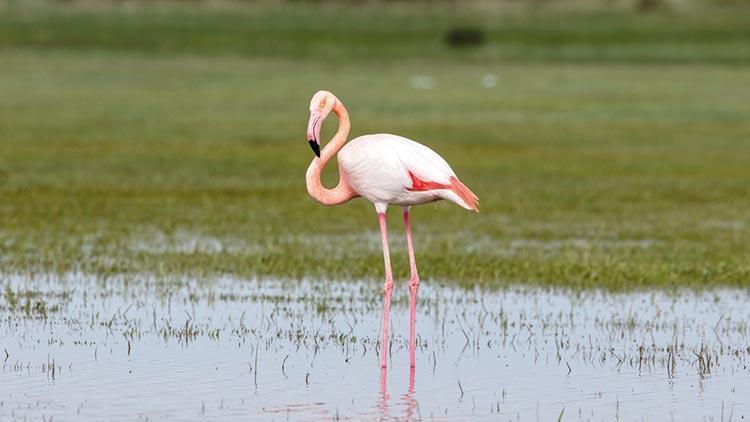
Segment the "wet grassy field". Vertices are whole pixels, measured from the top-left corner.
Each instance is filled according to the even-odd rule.
[[[750,9],[684,2],[642,14],[621,6],[572,8],[553,2],[534,12],[519,2],[495,8],[479,3],[461,10],[372,3],[361,6],[294,4],[10,2],[0,2],[0,386],[0,420],[340,420],[488,419],[497,420],[744,420],[750,413],[748,288],[750,284],[750,53]],[[305,135],[310,95],[318,89],[332,90],[346,103],[352,118],[352,135],[390,131],[424,142],[446,157],[462,180],[482,199],[478,216],[443,202],[414,209],[414,236],[423,280],[417,312],[416,367],[408,366],[407,259],[400,215],[392,209],[391,236],[396,283],[386,370],[379,367],[382,259],[377,220],[370,204],[361,199],[337,208],[324,208],[307,197],[303,176],[312,156]],[[459,27],[484,29],[483,45],[459,49],[445,44],[446,31]],[[325,177],[330,185],[338,178],[332,169]],[[336,125],[330,121],[323,132],[330,137]]]
[[[634,16],[631,12],[543,14],[473,10],[456,13],[438,8],[424,16],[409,8],[357,10],[330,6],[314,13],[308,6],[197,9],[177,6],[36,7],[4,4],[0,18],[0,263],[4,272],[81,272],[100,275],[128,274],[270,276],[293,279],[380,279],[382,262],[375,212],[364,199],[329,210],[312,202],[305,192],[304,173],[312,155],[304,138],[309,98],[316,89],[330,89],[343,100],[352,115],[352,135],[389,131],[426,143],[447,158],[458,175],[481,198],[481,214],[472,215],[448,203],[414,209],[416,251],[424,279],[494,286],[518,282],[618,289],[718,285],[747,286],[750,279],[750,94],[748,10],[676,11]],[[456,25],[476,25],[488,29],[486,45],[464,51],[443,44],[445,30]],[[408,268],[400,218],[390,219],[396,276],[404,279]]]

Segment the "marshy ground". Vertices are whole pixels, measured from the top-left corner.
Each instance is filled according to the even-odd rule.
[[[0,374],[0,418],[10,420],[120,419],[128,420],[347,419],[413,420],[426,419],[556,420],[562,414],[564,420],[743,420],[750,415],[750,315],[748,291],[731,290],[623,293],[521,287],[493,291],[424,284],[419,303],[417,366],[411,379],[408,352],[408,308],[404,284],[396,291],[392,322],[393,335],[387,373],[380,370],[378,352],[381,297],[374,283],[217,279],[164,279],[150,276],[101,278],[75,274],[60,275],[7,275],[6,298],[14,298],[0,306],[0,335],[5,349]]]
[[[0,372],[0,420],[141,419],[447,419],[483,417],[494,420],[742,420],[750,415],[748,287],[750,283],[750,32],[747,6],[690,0],[643,13],[615,1],[606,5],[515,2],[498,8],[479,3],[462,9],[369,3],[364,6],[294,3],[168,3],[0,2]],[[417,365],[412,383],[406,350],[406,281],[408,266],[400,218],[391,220],[392,255],[397,284],[390,366],[384,375],[377,364],[382,261],[376,216],[369,203],[358,199],[342,207],[324,208],[307,198],[303,175],[312,156],[304,136],[310,95],[323,87],[343,99],[352,117],[352,135],[390,131],[426,143],[443,155],[482,201],[479,216],[442,202],[413,209],[415,247],[423,281],[419,304]],[[485,43],[464,49],[447,45],[446,34],[456,28],[480,28]]]

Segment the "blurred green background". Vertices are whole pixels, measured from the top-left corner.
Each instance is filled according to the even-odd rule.
[[[362,198],[336,208],[321,207],[307,196],[303,177],[312,155],[305,138],[309,98],[318,89],[332,90],[349,108],[353,137],[372,132],[393,132],[423,142],[438,151],[481,199],[481,214],[474,215],[446,202],[414,209],[416,253],[423,279],[467,284],[533,283],[623,289],[656,286],[750,285],[750,5],[743,1],[656,0],[551,0],[382,2],[54,1],[0,1],[0,268],[5,272],[153,273],[195,275],[224,274],[345,279],[382,277],[382,259],[375,210]],[[408,270],[400,213],[392,210],[390,228],[395,273],[405,281]],[[329,119],[324,135],[334,132],[336,119]],[[325,178],[335,184],[335,164]]]

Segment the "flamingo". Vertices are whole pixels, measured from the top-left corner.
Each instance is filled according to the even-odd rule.
[[[386,211],[389,204],[403,207],[403,212],[411,274],[409,282],[410,324],[409,346],[411,367],[415,367],[415,352],[416,336],[415,331],[417,295],[420,281],[415,258],[411,232],[410,206],[446,199],[472,212],[478,212],[478,197],[457,178],[453,170],[443,158],[427,146],[400,136],[389,134],[374,134],[361,136],[346,142],[351,127],[348,113],[342,102],[333,93],[323,90],[315,93],[310,102],[310,116],[307,131],[307,139],[315,155],[306,172],[306,186],[311,197],[323,205],[330,206],[342,204],[357,197],[363,197],[373,203],[379,221],[385,269],[384,298],[381,331],[381,367],[385,368],[387,363],[390,304],[393,287],[393,278],[390,261],[386,219]],[[325,188],[320,179],[325,165],[336,155],[339,169],[339,183],[332,189]],[[320,150],[320,133],[323,122],[332,110],[338,118],[338,130],[330,141]]]

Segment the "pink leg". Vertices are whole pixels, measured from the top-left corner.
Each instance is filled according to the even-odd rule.
[[[389,319],[391,296],[393,288],[393,279],[390,261],[389,249],[387,236],[386,217],[385,212],[379,212],[378,215],[380,226],[385,268],[384,302],[381,331],[381,367],[384,368],[387,366],[387,360],[389,348],[388,342],[389,338],[388,334],[389,328]]]
[[[417,269],[412,239],[410,224],[410,218],[409,209],[405,207],[403,215],[406,231],[408,251],[410,264],[411,274],[409,285],[410,319],[410,334],[409,338],[410,364],[412,368],[415,366],[416,332],[415,324],[416,322],[416,310],[417,296],[419,284],[419,277]]]

